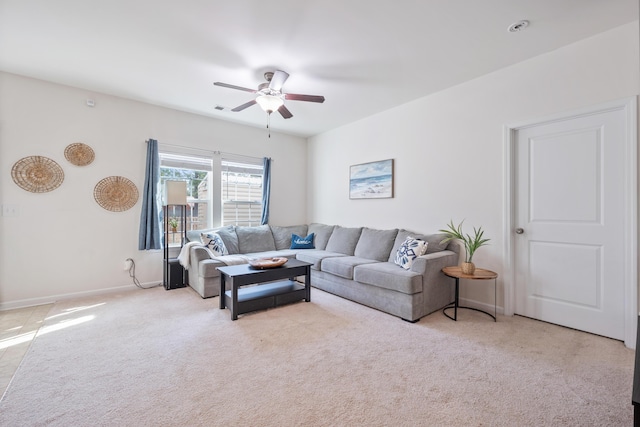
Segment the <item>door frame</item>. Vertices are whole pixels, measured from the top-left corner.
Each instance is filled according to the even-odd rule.
[[[637,95],[608,102],[585,108],[556,114],[540,118],[510,124],[503,126],[503,174],[504,178],[503,199],[503,246],[504,268],[503,276],[504,294],[504,315],[515,315],[515,235],[512,231],[515,226],[516,199],[515,192],[516,167],[515,148],[517,131],[530,127],[609,111],[623,110],[625,114],[626,135],[625,142],[624,187],[623,191],[625,199],[624,218],[624,235],[622,244],[624,265],[624,344],[633,350],[636,346],[636,330],[638,322],[638,180]]]

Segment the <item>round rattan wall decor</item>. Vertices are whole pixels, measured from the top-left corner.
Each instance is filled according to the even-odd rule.
[[[130,180],[124,177],[118,176],[110,176],[99,181],[94,188],[94,197],[97,203],[104,209],[115,212],[120,212],[128,210],[136,204],[139,193],[134,183]]]
[[[18,186],[27,191],[34,193],[42,193],[49,192],[60,186],[64,179],[64,172],[60,165],[53,160],[49,158],[41,156],[30,156],[18,160],[13,166],[11,172],[12,179]]]
[[[93,149],[89,146],[85,144],[81,143],[74,143],[69,145],[65,148],[64,155],[67,160],[71,163],[77,166],[84,166],[88,165],[94,161],[95,155]]]

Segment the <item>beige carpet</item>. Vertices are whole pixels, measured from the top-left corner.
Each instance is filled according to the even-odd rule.
[[[633,425],[631,398],[634,353],[619,342],[520,317],[499,317],[497,324],[478,312],[462,311],[456,323],[437,312],[414,324],[313,289],[312,300],[243,316],[231,322],[228,310],[218,310],[218,298],[203,300],[188,288],[168,291],[158,288],[56,303],[0,403],[0,425],[5,426],[375,426],[608,426]]]

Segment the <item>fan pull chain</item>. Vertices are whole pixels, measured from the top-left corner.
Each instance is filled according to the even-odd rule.
[[[270,119],[271,113],[268,113],[267,127],[268,131],[268,138],[270,138],[271,137],[270,132]]]

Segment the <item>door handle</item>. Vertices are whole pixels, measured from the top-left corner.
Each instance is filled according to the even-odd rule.
[[[524,233],[524,229],[522,228],[516,228],[515,231],[516,234],[522,234]]]

